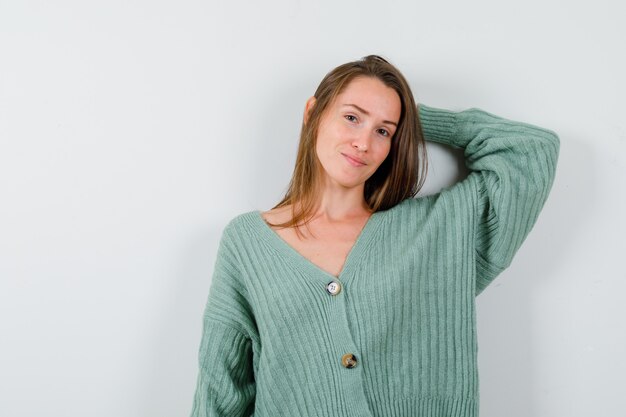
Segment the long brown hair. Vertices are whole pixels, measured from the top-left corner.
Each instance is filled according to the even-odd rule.
[[[364,184],[364,198],[371,211],[387,210],[405,199],[414,197],[423,185],[427,170],[427,160],[426,149],[417,107],[411,90],[406,80],[399,70],[379,55],[369,55],[358,60],[341,65],[329,72],[321,82],[314,94],[316,101],[309,114],[306,124],[303,120],[294,171],[285,196],[274,208],[286,206],[291,204],[292,218],[286,222],[274,224],[266,222],[272,226],[287,227],[308,223],[313,213],[321,179],[320,173],[323,169],[315,151],[319,124],[326,109],[354,78],[360,76],[375,77],[398,93],[401,103],[401,114],[397,129],[392,139],[388,156]],[[298,226],[295,232],[299,234]]]

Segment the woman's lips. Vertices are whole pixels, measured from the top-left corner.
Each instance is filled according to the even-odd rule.
[[[364,166],[367,165],[354,159],[345,154],[342,153],[342,154],[350,164],[356,167]]]

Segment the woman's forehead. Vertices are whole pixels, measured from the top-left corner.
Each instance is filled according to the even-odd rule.
[[[387,86],[381,81],[376,78],[368,77],[357,77],[349,83],[346,87],[336,98],[334,102],[334,107],[347,107],[355,109],[368,114],[373,114],[391,120],[397,121],[400,115],[401,105],[400,99],[398,93],[392,88]]]

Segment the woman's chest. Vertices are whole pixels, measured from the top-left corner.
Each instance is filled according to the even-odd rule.
[[[304,239],[300,238],[293,229],[280,229],[275,232],[290,246],[303,257],[316,266],[321,269],[336,277],[340,275],[346,260],[356,240],[356,236],[344,233],[334,233],[331,231],[324,231],[323,236],[313,237],[310,236]]]

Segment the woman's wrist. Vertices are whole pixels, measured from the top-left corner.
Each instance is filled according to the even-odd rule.
[[[457,112],[445,109],[428,106],[422,103],[418,103],[418,108],[420,121],[425,140],[446,144],[451,146],[460,147],[463,145],[456,139],[456,134],[458,127]]]

